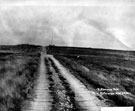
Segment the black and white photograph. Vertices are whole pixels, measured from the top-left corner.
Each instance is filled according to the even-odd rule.
[[[135,0],[0,0],[0,111],[135,111]]]

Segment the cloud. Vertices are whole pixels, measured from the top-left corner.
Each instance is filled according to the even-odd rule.
[[[62,44],[65,44],[65,42],[56,35],[52,27],[54,26],[53,20],[48,20],[50,19],[46,16],[50,16],[48,14],[44,12],[45,16],[43,14],[41,10],[41,13],[39,9],[38,12],[35,7],[23,7],[19,8],[17,7],[13,7],[12,9],[4,11],[0,16],[1,16],[0,22],[1,20],[1,26],[4,26],[0,28],[1,36],[1,44],[9,44],[26,43],[32,43],[44,45],[48,45],[50,42],[52,36],[56,37],[61,40],[57,41]]]
[[[108,5],[112,6],[112,5],[114,6],[127,5],[127,4],[132,5],[134,4],[134,1],[132,0],[112,0],[114,1],[110,0],[37,0],[39,1],[35,0],[0,0],[0,4],[9,5],[21,6],[23,5],[32,6],[30,5],[35,6],[40,6],[38,5],[42,6],[40,5],[45,6],[98,6],[96,5],[101,6],[107,6],[105,5],[109,6]]]
[[[56,6],[43,6],[41,5],[42,2],[37,2],[41,4],[33,5],[33,4],[38,3],[34,1],[29,1],[29,3],[32,2],[34,3],[26,5],[26,2],[21,2],[23,1],[18,2],[20,6],[16,5],[15,6],[16,2],[11,2],[13,3],[7,1],[6,6],[4,5],[0,7],[0,37],[1,41],[0,44],[10,44],[27,43],[31,43],[45,45],[49,45],[52,37],[54,38],[53,43],[56,45],[81,46],[88,47],[109,48],[118,49],[128,49],[133,50],[135,47],[134,38],[135,34],[133,30],[135,26],[135,22],[134,21],[135,17],[134,15],[135,11],[133,11],[134,6],[130,6],[130,4],[126,5],[126,3],[122,3],[118,6],[112,5],[113,6],[108,5],[104,6],[105,5],[97,5],[87,6],[64,6],[66,5]],[[21,3],[25,3],[22,6]],[[71,0],[69,3],[72,4]],[[52,3],[55,4],[55,2]]]
[[[81,20],[93,27],[105,34],[107,37],[115,39],[115,42],[120,44],[127,48],[128,49],[134,49],[135,47],[132,45],[135,44],[133,41],[134,39],[135,33],[133,33],[133,28],[135,24],[133,19],[135,19],[135,17],[133,13],[135,13],[134,8],[134,6],[118,6],[120,7],[114,6],[109,7],[107,6],[103,6],[105,7],[100,6],[101,7],[97,6],[93,7],[89,7],[91,8],[89,10],[85,10],[85,12],[82,12],[79,16]],[[95,10],[91,12],[90,12],[91,10]],[[108,40],[103,39],[106,41]],[[95,11],[96,13],[93,12]],[[128,14],[130,15],[127,15]]]

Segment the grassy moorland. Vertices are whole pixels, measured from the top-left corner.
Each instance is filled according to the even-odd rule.
[[[99,94],[101,94],[102,91],[97,89],[110,89],[115,88],[118,90],[108,91],[103,91],[107,94],[102,94],[103,98],[105,98],[107,103],[108,104],[112,106],[135,106],[135,68],[134,70],[135,62],[135,52],[131,51],[125,51],[97,49],[86,48],[64,47],[56,47],[56,48],[53,46],[48,48],[48,53],[52,53],[62,64],[70,70],[70,72],[83,82],[86,86],[90,86],[92,90]],[[117,94],[120,92],[124,92],[124,94]],[[113,91],[114,95],[110,95]]]
[[[26,53],[25,51],[21,52],[19,50],[19,52],[9,49],[7,50],[1,50],[4,52],[0,52],[0,111],[21,111],[21,107],[23,106],[24,101],[25,101],[32,98],[32,90],[34,85],[34,81],[36,77],[38,69],[37,69],[39,64],[40,54],[39,55],[40,50],[34,54],[34,51],[31,55],[31,53]],[[30,45],[29,47],[26,48],[30,48]]]

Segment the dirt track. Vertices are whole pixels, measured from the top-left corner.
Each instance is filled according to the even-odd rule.
[[[30,103],[29,107],[24,110],[25,111],[100,111],[100,107],[103,106],[105,106],[105,104],[100,101],[92,92],[87,89],[83,83],[82,83],[76,78],[64,67],[51,55],[46,55],[45,50],[41,55],[41,61],[39,69],[39,76],[37,79],[36,85],[35,88],[35,97]]]

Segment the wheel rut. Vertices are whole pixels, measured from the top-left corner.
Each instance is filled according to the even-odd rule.
[[[77,103],[80,110],[83,111],[100,111],[101,107],[102,106],[106,106],[106,104],[102,102],[98,99],[99,98],[95,96],[97,95],[87,89],[85,85],[68,71],[68,70],[59,63],[59,61],[58,61],[51,55],[49,56],[52,61],[53,62],[55,63],[52,63],[56,65],[53,67],[57,67],[57,70],[58,68],[61,75],[65,80],[66,78],[67,83],[69,84],[75,95],[74,100],[75,98],[75,103]]]
[[[82,82],[81,82],[75,77],[53,57],[54,56],[43,54],[42,52],[41,56],[41,60],[39,70],[39,76],[37,79],[35,88],[34,92],[35,97],[29,103],[29,107],[26,108],[21,111],[100,111],[101,103],[95,95],[90,92]]]
[[[35,81],[36,85],[34,91],[34,96],[33,100],[29,101],[29,106],[27,108],[23,108],[23,111],[49,111],[51,107],[51,105],[52,99],[50,95],[50,91],[48,87],[49,87],[49,82],[48,78],[46,74],[46,67],[44,61],[45,56],[42,52],[41,57],[41,59],[39,69],[39,75],[36,82]]]
[[[80,111],[79,107],[77,107],[77,103],[76,105],[74,98],[74,93],[71,89],[68,83],[67,82],[61,75],[58,68],[56,67],[54,63],[50,58],[46,58],[45,61],[47,68],[47,72],[49,73],[47,73],[49,78],[47,78],[51,81],[50,86],[50,90],[52,91],[51,95],[53,99],[52,106],[52,107],[51,111]]]

